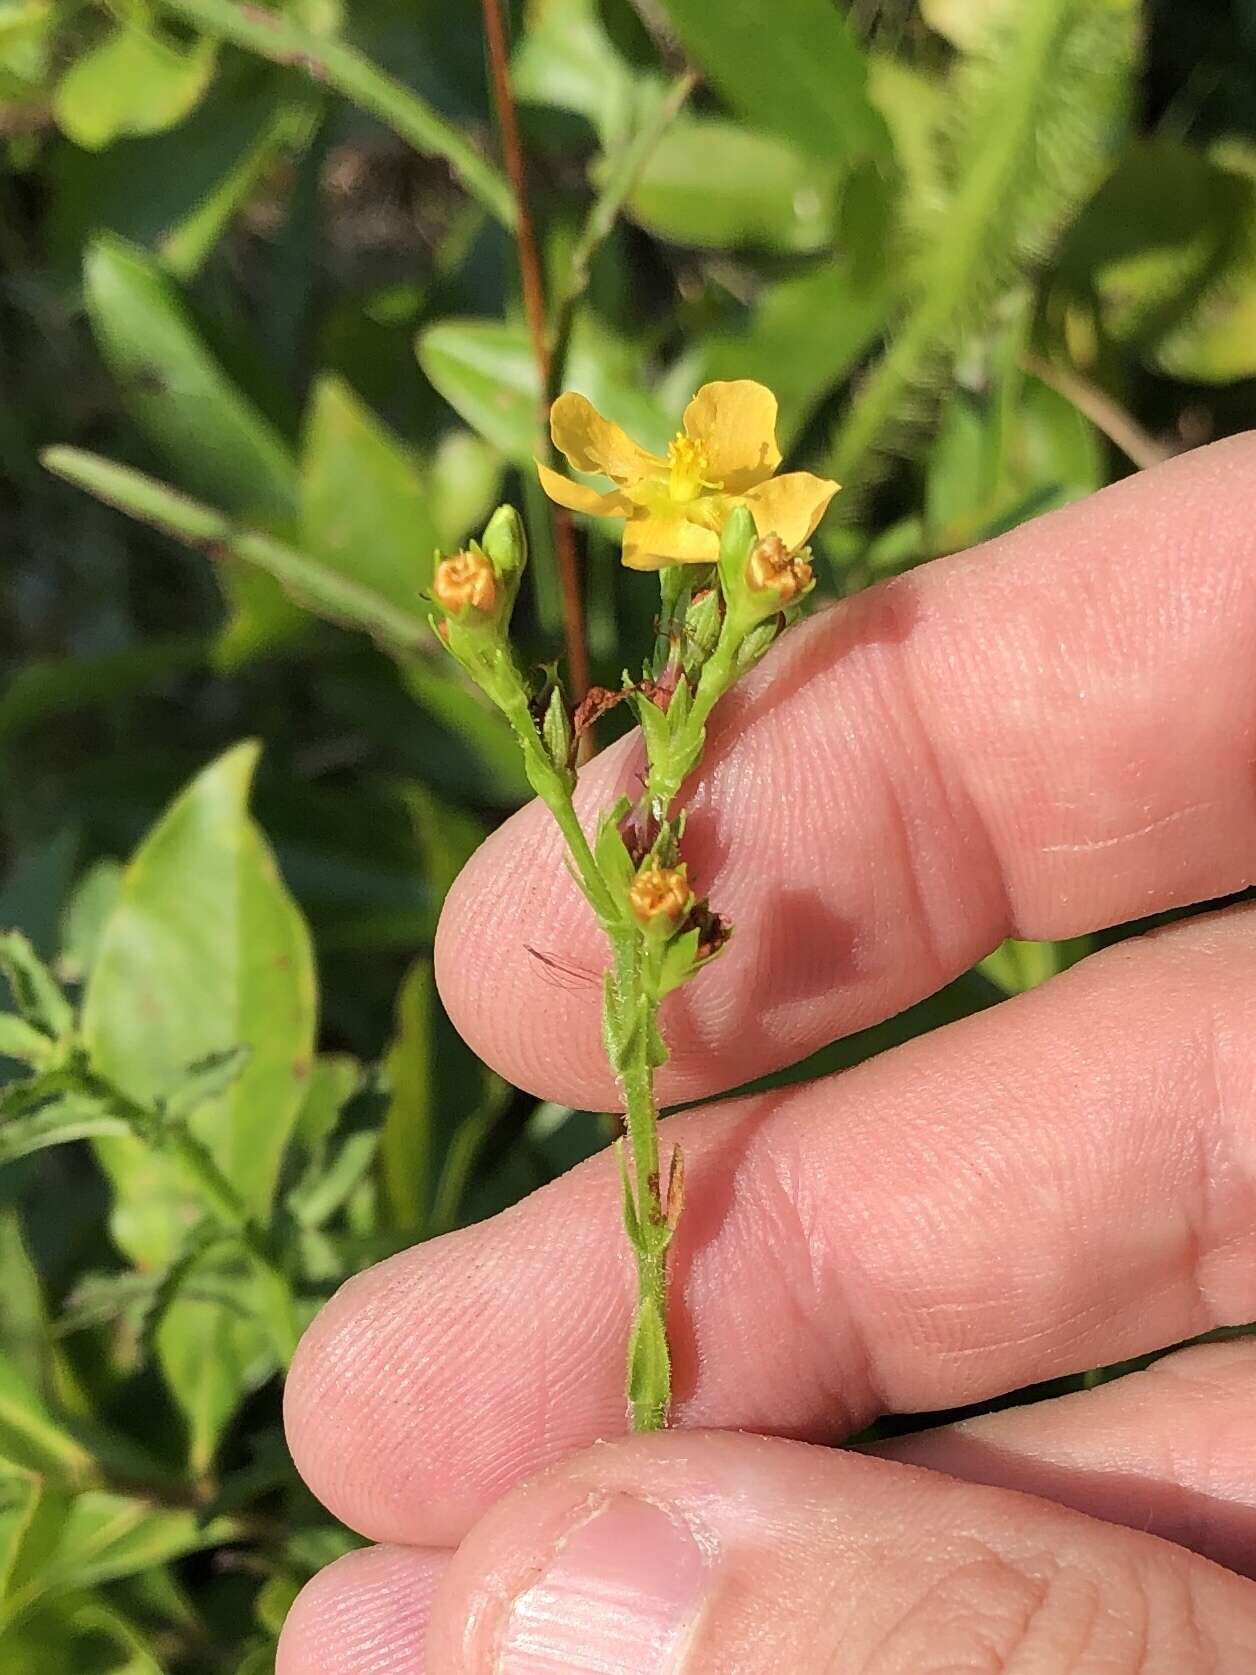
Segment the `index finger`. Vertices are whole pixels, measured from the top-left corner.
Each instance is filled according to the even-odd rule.
[[[1256,433],[1188,454],[967,553],[937,561],[848,601],[797,629],[717,711],[684,842],[693,881],[737,932],[721,962],[667,1002],[662,1023],[673,1056],[658,1078],[665,1103],[704,1097],[798,1060],[827,1042],[889,1016],[951,980],[1006,937],[1059,938],[1238,890],[1256,877],[1256,678]],[[612,1108],[618,1099],[600,1044],[601,934],[563,865],[561,843],[545,809],[528,806],[479,849],[450,894],[437,936],[437,979],[451,1019],[478,1054],[520,1087],[580,1108]],[[588,820],[640,771],[634,739],[609,750],[583,774],[577,802]]]

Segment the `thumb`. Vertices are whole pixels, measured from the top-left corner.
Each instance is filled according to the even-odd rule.
[[[1256,1586],[1156,1537],[1117,1528],[1015,1492],[966,1484],[915,1468],[780,1440],[732,1434],[675,1432],[602,1446],[564,1462],[505,1497],[462,1544],[436,1597],[428,1647],[429,1667],[459,1675],[706,1675],[929,1675],[965,1670],[1041,1675],[1143,1675],[1154,1668],[1180,1675],[1236,1675],[1256,1667]]]

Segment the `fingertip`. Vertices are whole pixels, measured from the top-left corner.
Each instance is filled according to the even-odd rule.
[[[424,1649],[433,1597],[448,1564],[448,1553],[396,1547],[376,1547],[346,1554],[312,1578],[295,1601],[284,1625],[276,1655],[276,1675],[422,1675],[431,1667]]]

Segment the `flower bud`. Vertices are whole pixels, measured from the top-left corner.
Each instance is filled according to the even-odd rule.
[[[490,558],[499,577],[509,582],[517,579],[525,567],[527,558],[527,540],[520,515],[512,505],[504,504],[497,508],[484,530],[481,545]]]
[[[573,744],[573,730],[567,704],[560,686],[556,684],[552,689],[541,727],[543,741],[553,763],[560,771],[565,772],[570,768]]]
[[[721,599],[718,590],[712,587],[693,599],[687,610],[684,624],[685,636],[684,653],[686,666],[692,668],[704,662],[714,649],[719,636],[722,619]]]
[[[629,890],[629,900],[633,913],[641,924],[646,926],[664,921],[673,928],[680,924],[689,911],[691,893],[684,867],[669,868],[650,866],[637,874]]]
[[[472,615],[489,616],[495,611],[499,597],[498,579],[492,561],[483,551],[473,548],[444,559],[436,568],[431,587],[432,596],[445,612],[456,619]]]
[[[770,592],[774,597],[774,608],[780,608],[794,601],[812,585],[813,573],[810,563],[799,554],[791,554],[777,534],[768,534],[756,542],[747,559],[745,575],[746,584],[753,593]]]

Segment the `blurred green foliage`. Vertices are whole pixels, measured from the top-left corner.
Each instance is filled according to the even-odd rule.
[[[602,1143],[598,1119],[532,1103],[474,1060],[439,1014],[430,941],[444,891],[479,838],[525,795],[512,739],[428,641],[422,595],[435,550],[456,547],[504,494],[528,508],[535,556],[522,624],[538,664],[561,651],[561,602],[548,527],[530,476],[542,385],[519,307],[513,200],[499,158],[476,6],[296,0],[273,10],[222,0],[0,0],[0,549],[3,553],[3,961],[10,1007],[0,1027],[0,1656],[5,1672],[265,1675],[288,1601],[311,1572],[352,1544],[298,1485],[281,1443],[277,1378],[302,1325],[342,1278],[391,1250],[507,1204]],[[821,543],[826,590],[837,594],[1004,529],[1176,449],[1240,428],[1256,414],[1256,6],[1251,1],[783,0],[535,0],[512,11],[513,72],[563,376],[645,442],[662,443],[701,380],[750,375],[777,390],[789,463],[838,475],[847,486]],[[1011,943],[941,995],[793,1073],[838,1067],[1045,979],[1086,949]],[[596,671],[610,678],[648,637],[652,606],[597,526],[587,529],[588,632]]]

